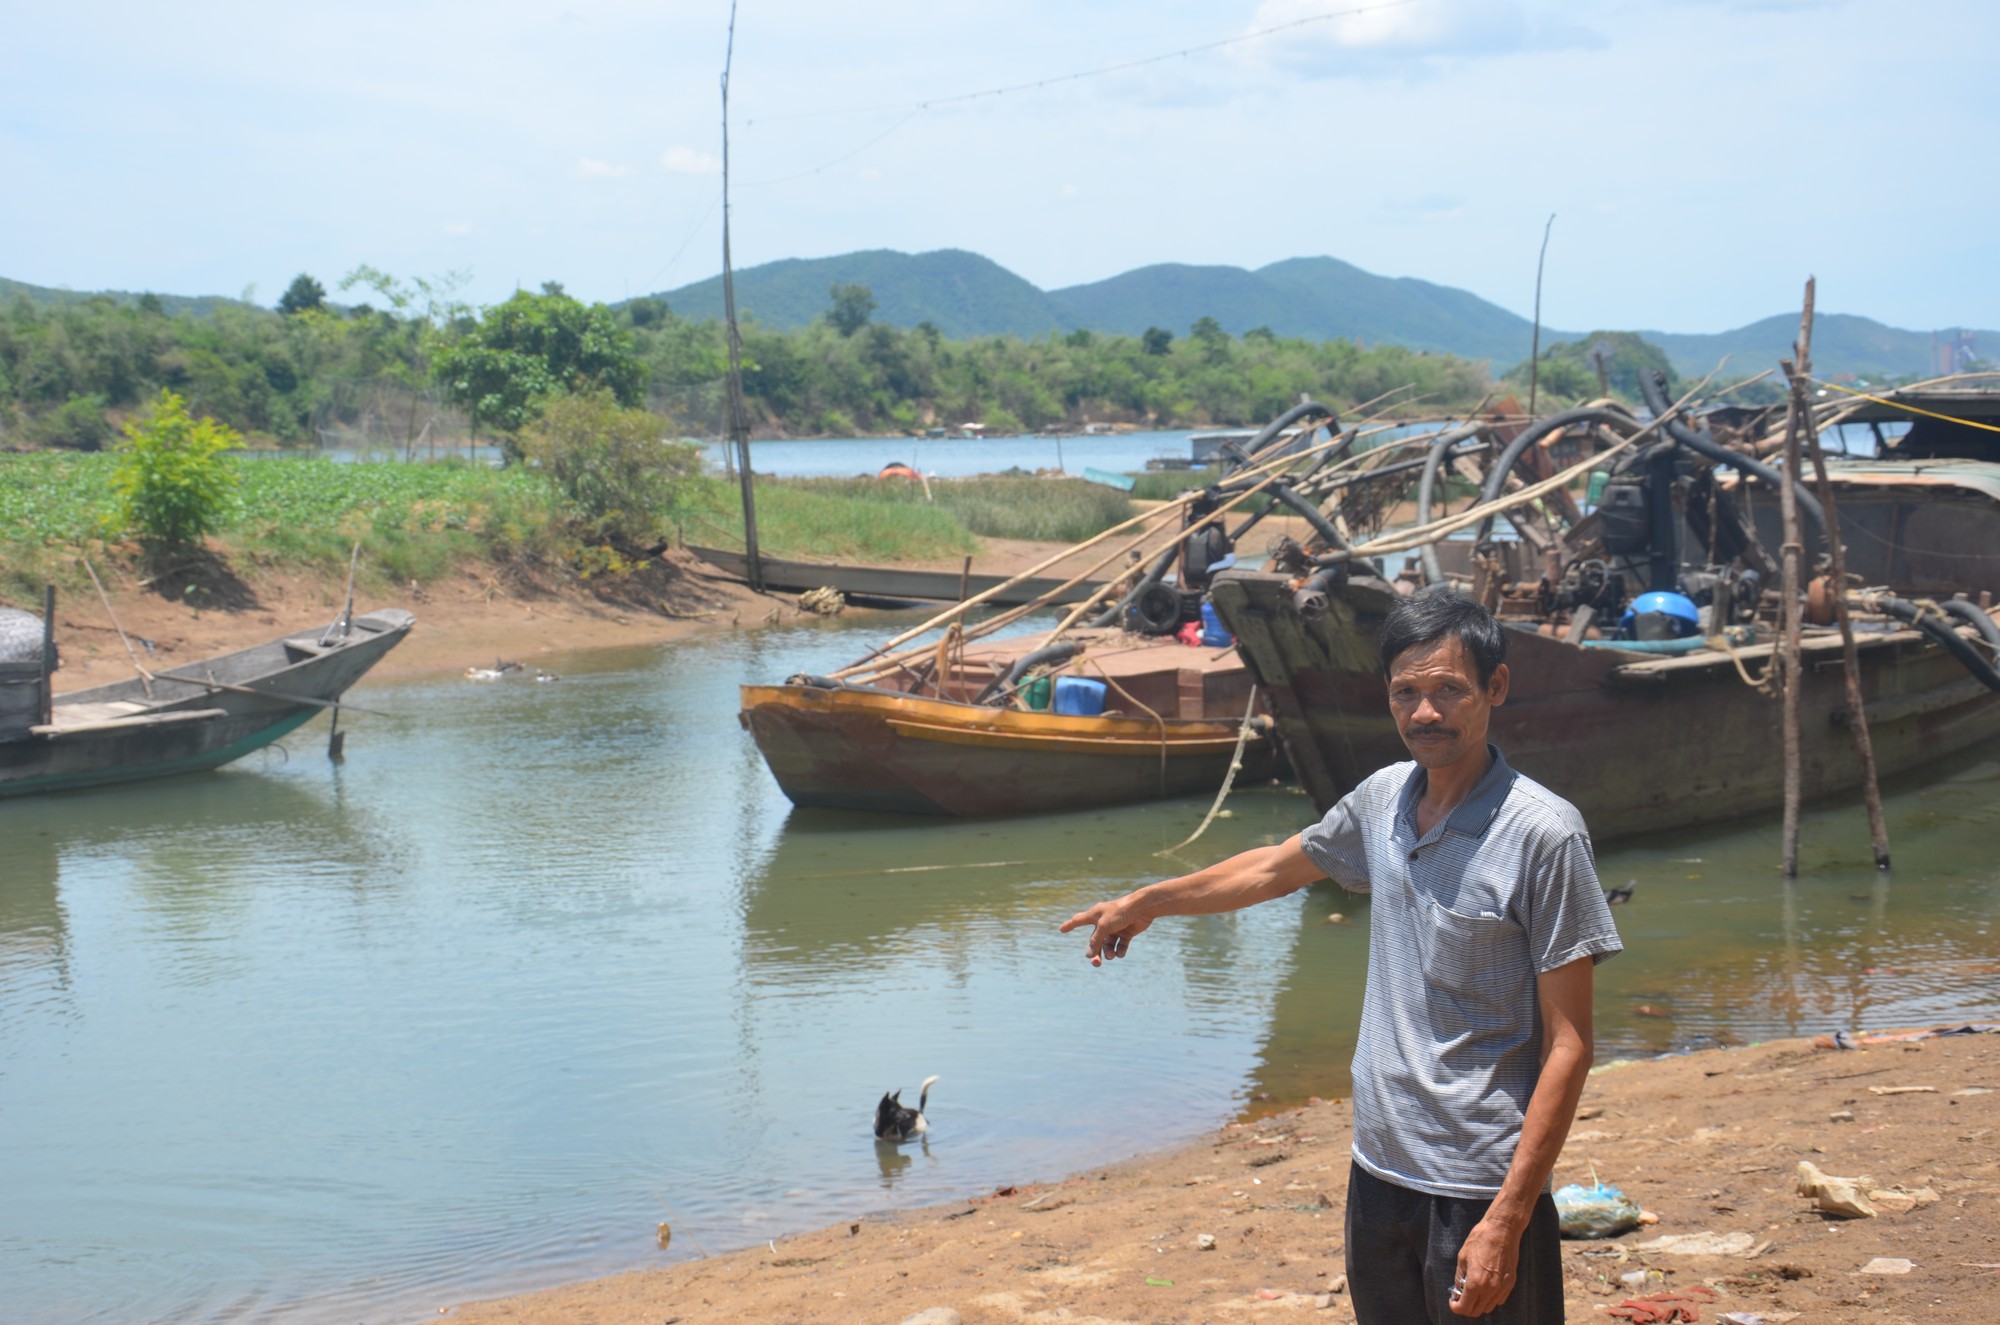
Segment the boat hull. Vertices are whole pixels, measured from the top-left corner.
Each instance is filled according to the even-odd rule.
[[[1575,804],[1599,841],[1762,814],[1782,804],[1781,713],[1771,694],[1748,684],[1770,664],[1770,646],[1656,658],[1609,648],[1580,648],[1532,631],[1509,629],[1509,699],[1492,714],[1491,737],[1514,766]],[[1323,812],[1371,771],[1409,757],[1388,714],[1375,643],[1379,625],[1396,596],[1379,582],[1357,581],[1333,591],[1328,612],[1309,622],[1292,609],[1290,584],[1281,576],[1233,571],[1217,578],[1212,598],[1267,699],[1299,780]],[[1915,631],[1898,629],[1860,637],[1863,695],[1877,767],[1885,779],[2000,737],[2000,696],[1974,680],[1946,652]],[[1838,635],[1808,640],[1801,698],[1803,795],[1826,797],[1859,786]]]
[[[1237,750],[1239,720],[1086,717],[988,707],[872,689],[787,685],[743,687],[741,719],[788,798],[802,806],[926,815],[985,816],[1069,810],[1211,791],[1218,789]],[[1242,778],[1268,778],[1275,754],[1269,740],[1254,735],[1244,747]]]
[[[0,798],[90,787],[214,769],[276,742],[308,721],[341,694],[407,635],[415,620],[408,612],[388,610],[357,618],[348,637],[322,647],[312,635],[298,636],[160,673],[150,697],[139,681],[124,682],[56,697],[56,715],[130,708],[135,712],[96,721],[72,720],[20,739],[0,741]]]

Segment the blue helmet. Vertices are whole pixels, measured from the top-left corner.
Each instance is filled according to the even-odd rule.
[[[1684,638],[1695,635],[1700,629],[1699,612],[1695,603],[1683,594],[1666,591],[1650,591],[1635,597],[1620,621],[1620,635],[1628,639],[1659,639]]]
[[[1698,625],[1699,615],[1696,604],[1689,598],[1676,592],[1660,591],[1651,591],[1635,597],[1630,608],[1634,614],[1656,612],[1681,619],[1693,625]]]

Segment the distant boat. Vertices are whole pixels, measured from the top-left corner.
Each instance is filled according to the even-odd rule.
[[[155,672],[150,681],[136,679],[53,696],[47,629],[27,613],[9,613],[10,639],[19,641],[24,617],[43,634],[32,649],[7,649],[0,664],[0,798],[55,791],[217,768],[283,738],[336,700],[410,631],[416,619],[406,611],[385,608],[321,630],[303,632],[240,651]]]

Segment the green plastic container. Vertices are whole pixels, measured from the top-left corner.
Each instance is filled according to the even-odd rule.
[[[1051,701],[1053,686],[1051,677],[1045,674],[1036,677],[1020,690],[1027,708],[1034,711],[1048,711]]]

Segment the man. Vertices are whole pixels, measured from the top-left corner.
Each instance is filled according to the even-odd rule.
[[[1575,808],[1511,768],[1486,738],[1491,711],[1508,696],[1504,633],[1488,612],[1468,599],[1440,594],[1403,599],[1388,613],[1379,642],[1389,707],[1412,759],[1369,776],[1312,827],[1281,845],[1251,850],[1196,873],[1156,883],[1076,914],[1060,928],[1092,927],[1087,952],[1093,965],[1129,955],[1131,942],[1161,916],[1222,913],[1293,893],[1324,876],[1372,897],[1369,963],[1353,1071],[1354,1127],[1345,1245],[1350,1296],[1360,1325],[1442,1324],[1453,1315],[1509,1322],[1561,1322],[1563,1311],[1558,1221],[1547,1186],[1591,1064],[1593,966],[1622,948],[1595,873],[1587,831]]]

